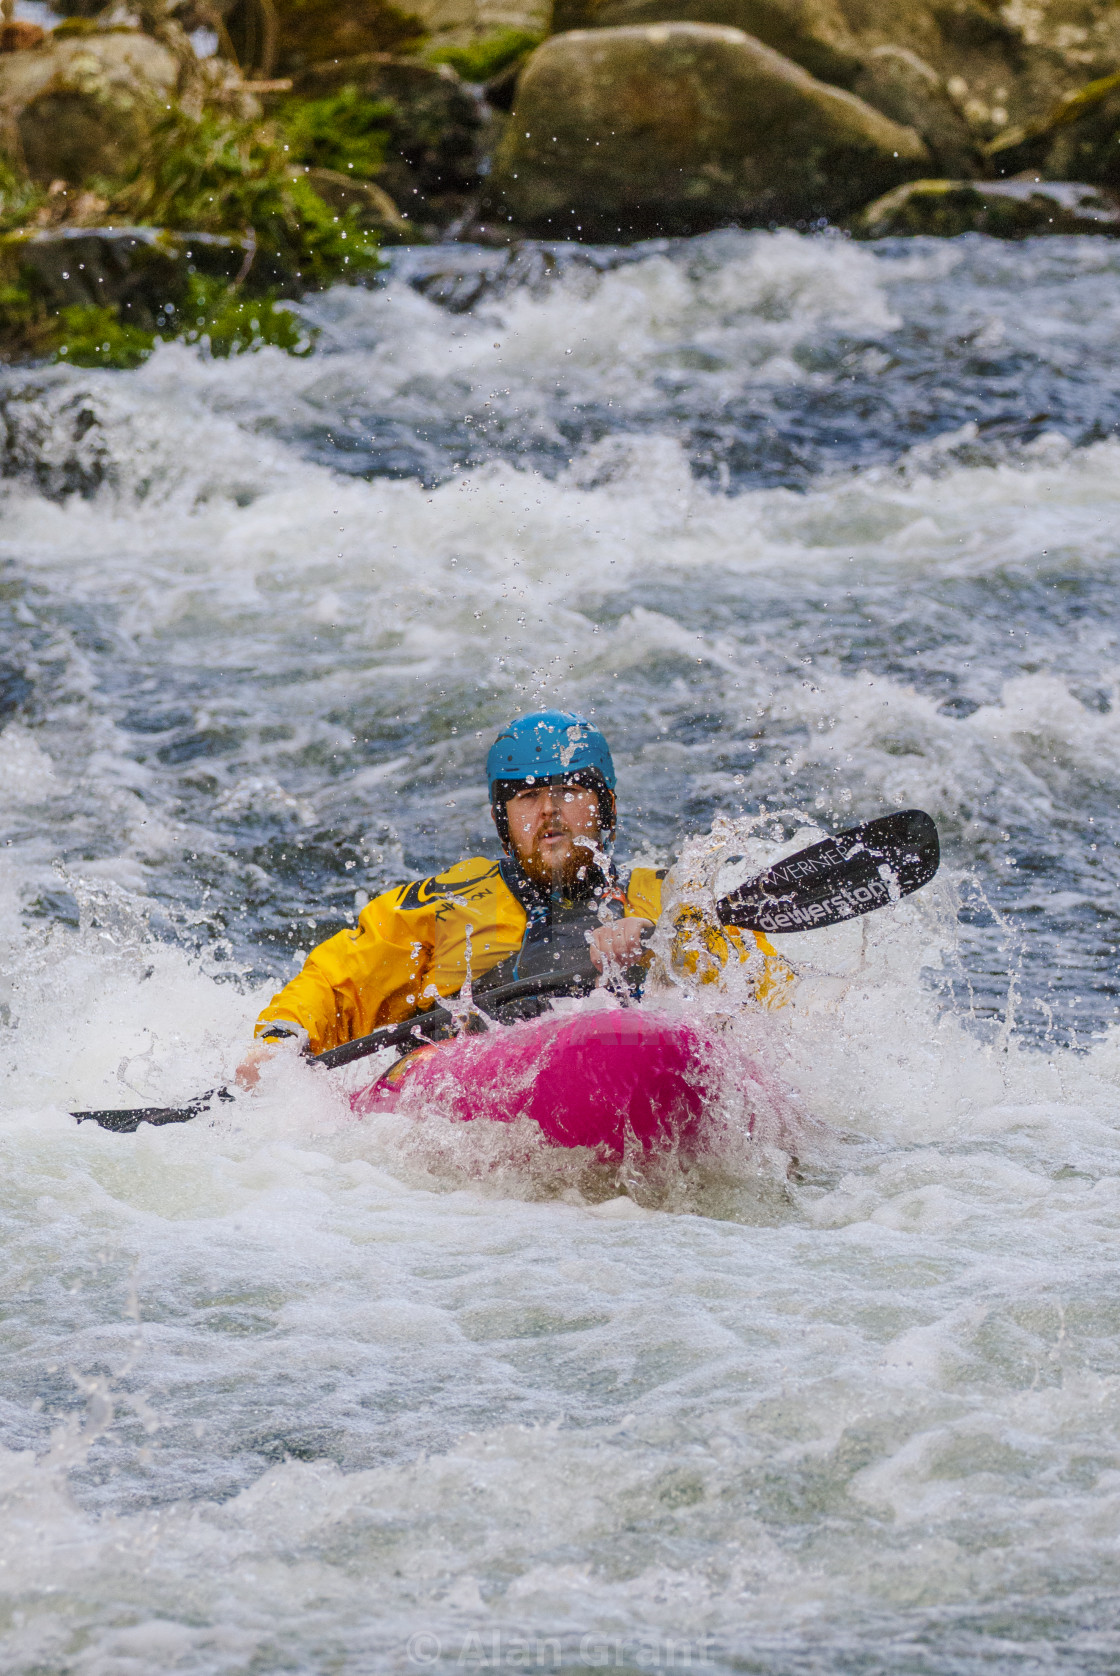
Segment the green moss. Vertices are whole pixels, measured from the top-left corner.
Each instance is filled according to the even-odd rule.
[[[161,335],[191,344],[203,344],[213,358],[227,358],[232,355],[255,352],[266,346],[279,348],[291,355],[303,357],[312,352],[319,333],[315,330],[308,330],[291,310],[269,296],[248,297],[221,282],[192,275],[188,299],[177,317]]]
[[[0,153],[0,233],[24,227],[39,206],[44,202],[46,194],[13,169],[8,160]]]
[[[21,278],[5,273],[0,275],[0,361],[7,361],[14,356],[21,358],[50,355],[56,341],[57,319],[48,309],[42,298]]]
[[[432,62],[447,63],[466,81],[480,83],[488,81],[515,60],[538,46],[543,38],[542,34],[511,26],[498,30],[467,47],[444,46],[430,49],[425,56]]]
[[[0,287],[0,341],[9,340],[18,344],[24,343],[30,346],[33,353],[36,346],[49,344],[51,328],[47,312],[42,303],[26,286],[17,282],[1,282]]]
[[[120,321],[114,308],[86,305],[62,309],[57,318],[55,359],[83,367],[98,366],[129,370],[141,365],[151,353],[156,340],[156,334]]]
[[[95,17],[73,16],[57,25],[49,32],[54,38],[63,39],[113,33],[123,33],[134,34],[138,32],[136,28],[129,24],[104,25]]]
[[[168,311],[158,329],[150,330],[122,321],[116,308],[79,304],[51,313],[29,285],[0,284],[0,348],[21,356],[44,355],[61,364],[129,370],[145,362],[160,341],[177,341],[201,347],[211,358],[226,358],[272,346],[297,357],[311,354],[318,336],[275,296],[249,296],[222,281],[193,275],[182,307]]]
[[[207,112],[196,120],[177,108],[158,124],[132,177],[121,185],[105,187],[113,216],[151,225],[205,232],[243,232],[250,227],[256,239],[256,255],[246,282],[251,290],[266,290],[277,285],[306,289],[324,286],[381,266],[375,236],[362,228],[354,210],[336,216],[304,180],[288,178],[289,157],[278,130],[270,125],[238,122]]]
[[[0,277],[0,357],[50,355],[69,364],[126,368],[142,364],[160,339],[178,338],[204,347],[213,357],[249,352],[270,344],[292,354],[310,353],[315,338],[278,299],[357,277],[381,266],[376,234],[363,226],[356,207],[335,213],[293,167],[292,144],[274,124],[240,122],[208,112],[196,120],[175,106],[157,126],[128,178],[95,183],[107,206],[107,222],[252,238],[251,259],[238,284],[193,274],[184,299],[181,281],[167,288],[178,306],[155,319],[133,304],[131,320],[114,307],[78,305],[59,308],[47,285],[20,264],[21,239],[7,239]],[[331,107],[339,121],[332,138],[328,110],[296,113],[306,148],[335,144],[334,161],[362,163],[363,173],[379,166],[384,135],[381,106],[346,98],[304,103]],[[43,196],[0,158],[0,233],[25,228]]]
[[[333,95],[316,99],[287,100],[279,113],[278,120],[291,162],[330,169],[365,179],[372,179],[382,167],[393,108],[388,102],[371,99],[349,85]]]

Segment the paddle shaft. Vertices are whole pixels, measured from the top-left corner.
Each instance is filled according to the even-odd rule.
[[[332,1070],[392,1046],[396,1046],[415,1039],[419,1045],[425,1043],[424,1031],[442,1030],[453,1023],[455,1015],[449,1008],[437,1006],[397,1024],[380,1028],[369,1034],[313,1056],[313,1062]],[[488,1008],[496,1009],[518,1000],[562,992],[568,994],[581,987],[588,990],[594,987],[600,974],[589,962],[585,967],[516,981],[486,991],[484,997]]]

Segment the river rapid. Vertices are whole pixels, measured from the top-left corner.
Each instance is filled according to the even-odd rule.
[[[786,233],[730,233],[618,251],[406,251],[380,283],[306,304],[317,352],[215,362],[173,345],[132,374],[27,368],[4,375],[0,544],[0,1016],[3,1384],[0,1388],[0,1663],[26,1676],[594,1668],[773,1673],[1104,1671],[1120,1668],[1120,1036],[1117,971],[1120,810],[1120,246],[1103,240],[851,242]],[[800,984],[781,1013],[736,1016],[738,1043],[790,1091],[783,1118],[727,1127],[709,1160],[600,1165],[490,1124],[349,1116],[346,1074],[283,1060],[217,1118],[123,1137],[72,1122],[70,1107],[175,1102],[231,1076],[263,999],[378,888],[493,847],[480,768],[487,743],[510,713],[555,702],[592,712],[617,749],[623,863],[691,855],[725,881],[817,831],[916,804],[938,819],[946,862],[934,886],[860,924],[783,940]]]

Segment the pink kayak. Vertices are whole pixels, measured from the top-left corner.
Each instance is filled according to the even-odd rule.
[[[559,1146],[598,1148],[604,1157],[622,1158],[628,1140],[647,1152],[678,1146],[695,1150],[706,1110],[718,1096],[724,1055],[704,1029],[666,1015],[629,1006],[554,1014],[421,1049],[393,1067],[380,1081],[352,1096],[352,1108],[359,1116],[393,1108],[417,1114],[434,1109],[459,1122],[483,1117],[507,1123],[530,1118],[550,1142]]]

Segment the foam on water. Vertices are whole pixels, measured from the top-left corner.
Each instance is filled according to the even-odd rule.
[[[365,1670],[575,1664],[695,1669],[1011,1671],[1028,1658],[1098,1669],[1114,1658],[1119,1395],[1113,1250],[1120,1207],[1115,952],[1118,814],[1116,535],[1120,448],[1070,417],[1106,414],[1117,329],[1113,246],[1088,240],[996,248],[980,240],[867,250],[782,233],[674,244],[445,313],[405,282],[322,298],[323,353],[214,363],[168,347],[137,374],[25,373],[9,377],[0,613],[0,772],[6,803],[0,898],[5,1280],[0,1634],[11,1671]],[[800,982],[790,1007],[760,1018],[730,994],[659,1001],[716,1011],[782,1094],[751,1136],[730,1117],[705,1162],[559,1156],[519,1130],[392,1114],[355,1124],[345,1096],[360,1070],[332,1077],[280,1055],[259,1092],[193,1124],[118,1137],[69,1119],[70,1106],[175,1101],[230,1077],[260,1004],[304,951],[382,884],[492,846],[479,769],[487,738],[512,709],[558,700],[593,710],[618,748],[624,856],[690,857],[720,887],[823,830],[915,803],[939,819],[947,864],[930,889],[863,922],[783,940]],[[943,386],[940,425],[875,426],[912,399],[922,333]],[[1006,390],[1020,382],[1081,380],[1045,423],[1006,426]],[[824,473],[835,412],[859,431],[848,471]],[[773,468],[780,449],[816,466],[800,485]]]

